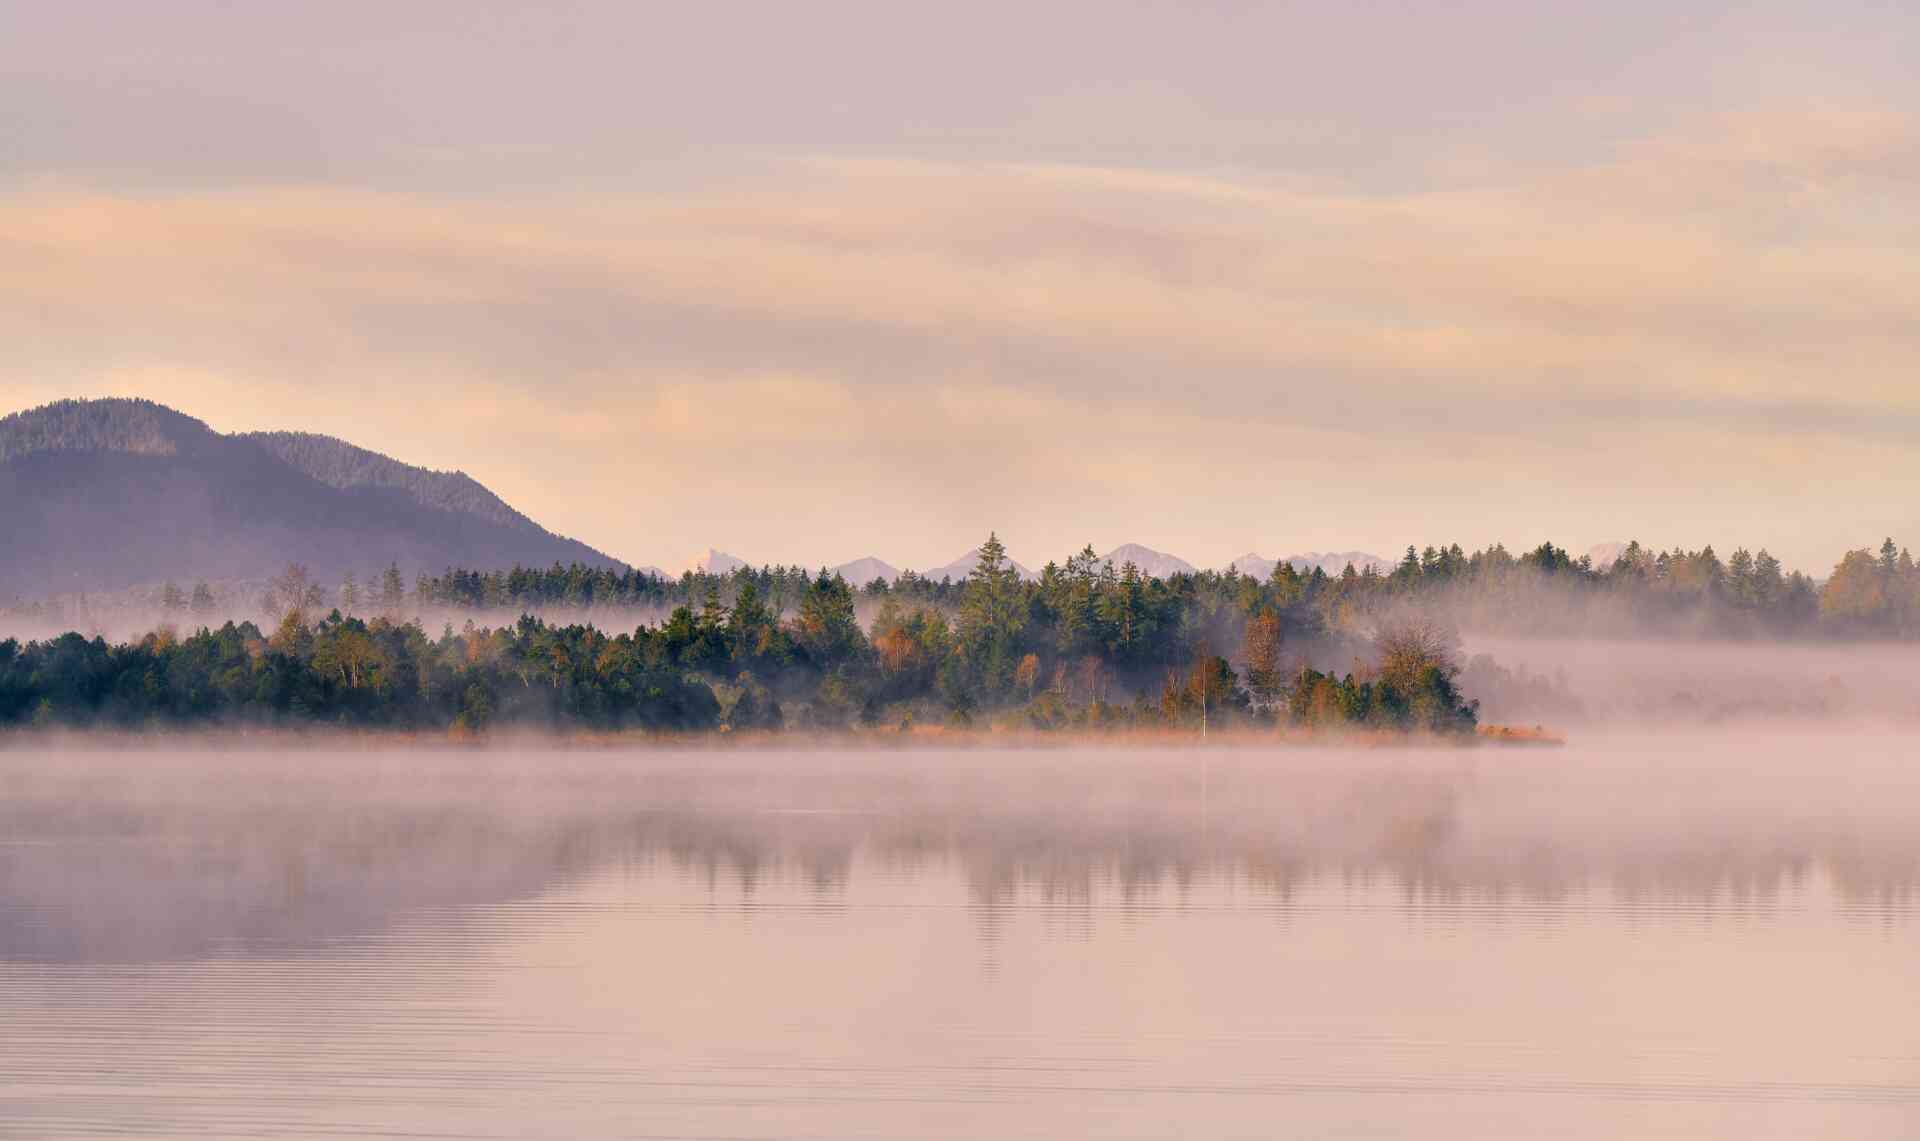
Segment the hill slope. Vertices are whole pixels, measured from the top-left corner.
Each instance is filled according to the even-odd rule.
[[[0,528],[11,540],[0,546],[0,595],[115,589],[165,580],[264,578],[290,562],[304,562],[323,583],[398,563],[406,576],[451,566],[545,565],[557,561],[616,567],[623,564],[583,544],[545,531],[466,475],[419,469],[331,438],[301,434],[221,435],[197,420],[151,401],[117,400],[67,401],[0,418]]]
[[[250,440],[317,481],[335,488],[383,487],[402,491],[423,506],[475,516],[520,529],[540,530],[537,525],[462,471],[442,472],[415,467],[329,436],[297,432],[260,432],[240,435],[236,439]]]

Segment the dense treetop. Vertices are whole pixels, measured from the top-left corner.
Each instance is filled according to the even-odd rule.
[[[1300,674],[1311,686],[1333,685],[1335,697],[1288,706],[1288,633],[1324,642],[1309,613],[1258,583],[1236,595],[1198,591],[1196,579],[1158,580],[1078,555],[1033,583],[1023,582],[991,536],[967,582],[880,589],[872,620],[862,623],[853,585],[823,570],[800,585],[784,574],[743,571],[702,582],[699,605],[678,604],[661,621],[613,636],[588,625],[550,625],[530,615],[502,628],[451,627],[434,640],[405,611],[436,591],[433,582],[409,597],[391,568],[365,604],[353,583],[341,592],[367,616],[335,609],[316,621],[326,593],[297,566],[277,578],[261,603],[277,617],[271,637],[249,623],[180,636],[168,628],[126,646],[70,634],[41,643],[0,642],[0,722],[138,725],[213,721],[481,727],[496,723],[671,729],[871,726],[1009,716],[1035,727],[1302,721],[1453,731],[1473,727],[1473,711],[1451,684],[1458,670],[1442,637],[1401,645],[1377,640],[1380,668],[1335,680]],[[176,587],[171,604],[192,607]],[[616,574],[616,590],[637,580]],[[598,578],[583,570],[573,586]],[[1229,658],[1242,661],[1246,685]]]
[[[171,455],[213,442],[219,437],[204,423],[152,401],[137,398],[95,401],[65,400],[34,409],[0,417],[0,463],[46,452],[104,451],[143,455]]]
[[[1767,552],[1649,551],[1633,543],[1605,570],[1548,543],[1515,556],[1498,545],[1468,555],[1457,546],[1410,549],[1392,571],[1301,572],[1282,562],[1265,578],[1202,571],[1154,578],[1081,551],[1024,580],[991,535],[964,582],[906,577],[857,586],[826,570],[751,568],[677,578],[577,565],[420,575],[410,587],[396,568],[330,588],[290,565],[257,600],[266,622],[213,627],[210,591],[168,584],[161,604],[179,619],[139,642],[116,646],[75,634],[25,645],[0,642],[0,721],[138,724],[232,718],[272,723],[314,721],[417,727],[511,723],[676,729],[1005,721],[1037,727],[1248,723],[1353,724],[1447,732],[1473,728],[1476,710],[1460,691],[1454,631],[1462,626],[1520,632],[1688,632],[1733,637],[1909,637],[1920,633],[1920,570],[1896,544],[1847,553],[1824,585],[1784,571]],[[565,613],[600,622],[626,608],[648,614],[630,633],[611,634]]]
[[[1266,606],[1288,612],[1291,624],[1334,630],[1367,628],[1383,613],[1410,608],[1436,614],[1465,629],[1517,634],[1754,637],[1907,637],[1920,635],[1920,578],[1909,555],[1889,540],[1877,551],[1848,552],[1825,583],[1785,569],[1767,550],[1738,549],[1723,560],[1713,549],[1656,551],[1631,542],[1616,561],[1602,568],[1549,542],[1516,554],[1499,544],[1469,554],[1456,545],[1410,548],[1389,571],[1348,567],[1338,575],[1279,563],[1266,578],[1210,570],[1151,577],[1083,550],[1042,570],[1031,582],[1009,575],[998,587],[1028,604],[1064,605],[1073,631],[1093,629],[1095,612],[1117,613],[1118,598],[1178,598],[1206,613],[1231,605],[1246,613]],[[645,572],[618,572],[557,565],[545,569],[455,570],[417,580],[414,598],[419,605],[493,611],[697,605],[712,591],[728,605],[745,583],[782,610],[796,606],[815,573],[799,567],[745,567],[719,575],[691,572],[676,579]],[[895,580],[851,584],[862,603],[930,607],[957,617],[974,577],[933,581],[909,572]]]

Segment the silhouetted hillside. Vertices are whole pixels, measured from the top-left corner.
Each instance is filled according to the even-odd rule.
[[[415,468],[331,438],[298,434],[220,435],[199,421],[147,400],[65,401],[0,419],[0,527],[9,538],[0,548],[0,594],[101,590],[172,579],[243,579],[269,576],[290,561],[304,563],[324,582],[398,563],[406,576],[451,566],[546,565],[556,561],[622,568],[623,564],[579,542],[548,533],[467,476]]]
[[[377,487],[401,490],[423,506],[479,517],[522,529],[540,530],[537,525],[462,471],[440,472],[411,466],[332,437],[310,433],[278,431],[242,434],[234,438],[251,440],[303,473],[326,485],[341,489]]]

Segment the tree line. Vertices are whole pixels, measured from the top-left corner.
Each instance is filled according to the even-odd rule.
[[[1909,553],[1888,538],[1878,549],[1847,552],[1824,582],[1785,568],[1766,550],[1737,549],[1724,560],[1712,548],[1655,550],[1633,542],[1604,566],[1548,542],[1516,554],[1497,543],[1469,554],[1457,544],[1409,548],[1392,569],[1299,570],[1283,562],[1266,579],[1210,570],[1155,579],[1116,567],[1097,562],[1089,549],[1045,567],[1036,581],[1019,584],[1051,606],[1097,577],[1109,611],[1123,593],[1137,606],[1172,598],[1207,613],[1234,605],[1247,614],[1262,605],[1286,611],[1289,625],[1334,630],[1369,629],[1384,613],[1415,608],[1477,632],[1528,635],[1590,635],[1797,639],[1920,638],[1920,576]],[[675,578],[638,570],[619,571],[576,564],[489,570],[455,568],[405,581],[397,565],[330,586],[303,580],[295,601],[277,579],[259,601],[217,596],[207,582],[164,585],[157,600],[167,620],[180,624],[257,611],[273,621],[293,600],[311,612],[337,607],[347,616],[516,616],[523,613],[606,622],[705,606],[710,593],[731,607],[745,588],[778,613],[794,613],[822,573],[795,566],[744,567],[720,574],[692,571]],[[889,600],[906,609],[931,608],[956,618],[973,578],[934,580],[909,572],[897,579],[848,584],[867,617]],[[1133,622],[1109,640],[1122,660],[1138,661],[1143,654]],[[45,604],[12,611],[45,623],[60,617]],[[1092,628],[1081,614],[1067,619],[1075,637]],[[1147,647],[1144,657],[1162,657],[1162,647]],[[1157,621],[1155,630],[1192,623]]]
[[[496,724],[669,729],[839,728],[992,721],[1040,728],[1260,724],[1361,724],[1386,729],[1471,730],[1475,712],[1453,684],[1459,668],[1439,627],[1407,622],[1367,639],[1327,632],[1283,583],[1184,576],[1161,580],[1099,562],[1089,548],[1026,583],[991,535],[966,582],[863,592],[823,569],[806,582],[791,608],[782,601],[794,584],[751,572],[705,577],[701,598],[627,634],[609,635],[588,624],[552,625],[529,614],[502,628],[451,627],[431,639],[417,620],[396,613],[362,616],[339,606],[315,620],[326,593],[295,566],[274,581],[262,602],[277,619],[269,636],[249,621],[179,636],[170,627],[122,646],[72,633],[40,643],[0,642],[0,722],[131,725],[214,721],[482,728]],[[1306,652],[1344,643],[1357,666],[1338,679],[1306,668]]]
[[[1785,570],[1768,552],[1652,551],[1633,543],[1604,570],[1549,543],[1514,556],[1499,544],[1468,555],[1457,545],[1408,551],[1392,570],[1301,571],[1283,562],[1264,578],[1228,571],[1154,577],[1100,560],[1089,547],[1023,580],[992,535],[963,582],[917,578],[855,585],[830,572],[771,567],[665,578],[581,567],[449,572],[405,585],[397,567],[328,589],[294,566],[268,584],[258,604],[266,619],[212,628],[207,585],[166,591],[166,608],[186,620],[122,646],[74,634],[29,644],[0,643],[0,721],[135,724],[233,718],[276,723],[314,721],[406,727],[513,724],[690,729],[1009,723],[1041,728],[1289,723],[1454,731],[1472,728],[1477,712],[1462,690],[1450,629],[1688,631],[1733,636],[1910,637],[1920,632],[1920,569],[1895,543],[1848,553],[1824,584]],[[484,607],[503,597],[524,610],[647,605],[658,617],[622,635],[533,615],[499,626],[426,633],[421,614]]]
[[[648,653],[644,638],[609,637],[586,626],[552,627],[530,617],[513,627],[428,637],[418,624],[342,617],[337,611],[310,625],[298,611],[289,613],[270,637],[250,622],[201,629],[182,638],[165,628],[134,643],[113,645],[72,632],[43,642],[0,641],[0,723],[50,726],[140,728],[158,725],[330,725],[418,729],[514,724],[598,728],[704,729],[720,723],[714,689]]]
[[[1848,551],[1824,582],[1785,567],[1766,550],[1735,549],[1724,561],[1713,548],[1656,550],[1634,542],[1603,566],[1549,542],[1516,554],[1498,542],[1469,554],[1458,544],[1408,548],[1392,570],[1348,567],[1339,574],[1282,563],[1264,580],[1229,571],[1202,571],[1156,579],[1097,561],[1090,548],[1044,568],[1036,581],[1020,585],[1050,605],[1098,577],[1103,598],[1177,597],[1209,611],[1237,603],[1247,613],[1261,605],[1291,611],[1291,622],[1334,629],[1371,626],[1382,612],[1413,606],[1445,617],[1459,627],[1494,633],[1684,635],[1738,638],[1908,638],[1920,636],[1920,575],[1909,552],[1888,539],[1875,550]],[[794,566],[745,567],[719,574],[691,571],[675,579],[647,572],[557,565],[486,572],[462,568],[418,577],[409,591],[394,566],[363,590],[351,577],[331,595],[344,611],[395,614],[443,609],[489,612],[699,608],[713,592],[729,607],[745,587],[782,612],[796,609],[821,573]],[[899,579],[848,584],[869,608],[888,601],[959,614],[974,578],[932,580],[907,571]],[[168,596],[185,611],[205,597],[202,582],[189,606],[184,590],[169,586]],[[1131,647],[1137,633],[1129,623],[1113,640]],[[1068,619],[1076,632],[1092,628],[1080,614]]]

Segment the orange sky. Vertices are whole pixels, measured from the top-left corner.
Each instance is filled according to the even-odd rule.
[[[634,562],[672,565],[710,544],[759,561],[945,563],[995,527],[1024,562],[1136,540],[1206,565],[1238,555],[1447,541],[1763,545],[1811,571],[1888,533],[1920,537],[1920,135],[1912,74],[1895,62],[1916,31],[1904,14],[1865,7],[1836,32],[1831,9],[1777,5],[1703,22],[1629,4],[1550,25],[1509,4],[1465,5],[1446,26],[1410,13],[1111,10],[1085,44],[1067,19],[1036,18],[994,71],[953,61],[1014,13],[987,5],[977,27],[937,29],[866,5],[827,5],[799,36],[819,67],[807,70],[705,12],[643,29],[623,6],[574,5],[543,21],[484,4],[448,12],[438,39],[419,11],[376,29],[358,4],[271,21],[182,5],[163,26],[107,5],[0,16],[0,104],[36,110],[0,159],[0,405],[9,410],[68,395],[148,395],[228,430],[292,426],[336,434],[411,462],[465,469],[542,522]],[[519,61],[521,103],[495,89],[506,59]]]

